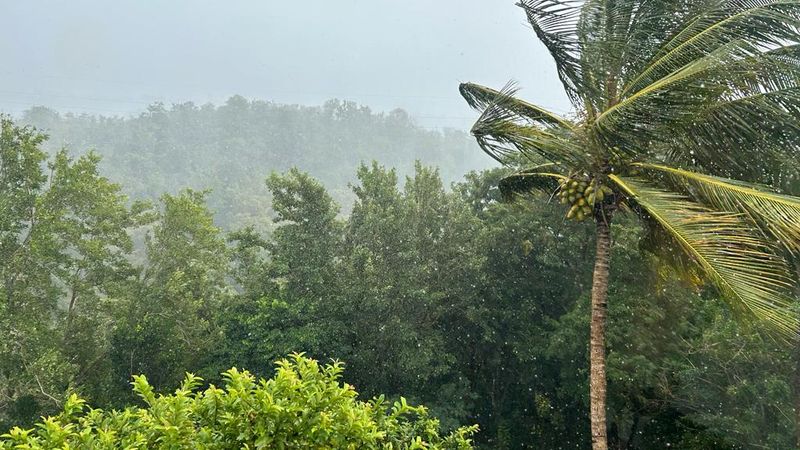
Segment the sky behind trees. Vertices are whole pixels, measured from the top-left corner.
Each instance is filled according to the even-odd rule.
[[[118,1],[82,0],[63,2],[34,0],[4,3],[0,17],[0,51],[5,57],[0,73],[0,111],[16,114],[33,105],[45,105],[59,110],[111,115],[137,114],[153,102],[221,102],[233,94],[284,103],[319,104],[332,97],[357,101],[376,110],[407,109],[422,126],[467,128],[475,118],[456,91],[459,81],[473,81],[500,87],[513,78],[523,88],[522,95],[559,112],[569,107],[547,54],[525,22],[523,12],[510,0],[409,0],[403,1],[373,0],[243,1],[177,0],[168,2],[123,0]]]

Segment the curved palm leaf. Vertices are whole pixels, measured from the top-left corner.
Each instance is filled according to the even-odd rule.
[[[737,118],[746,110],[761,117],[760,123],[768,123],[770,119],[797,122],[791,115],[791,105],[796,105],[800,54],[797,45],[797,28],[800,24],[800,2],[769,0],[728,0],[723,7],[717,5],[690,21],[688,29],[702,24],[706,27],[682,37],[683,31],[666,43],[664,47],[676,46],[645,69],[629,84],[624,87],[617,101],[596,118],[595,125],[609,138],[641,143],[661,139],[666,135],[673,136],[679,131],[691,136],[693,129],[703,129],[703,119],[729,120]],[[756,133],[749,133],[748,143]]]
[[[644,219],[663,229],[675,245],[688,254],[713,284],[717,286],[733,310],[745,318],[765,320],[774,325],[786,336],[796,336],[799,323],[792,310],[792,302],[789,293],[793,284],[789,267],[783,259],[776,255],[774,248],[738,214],[714,211],[690,200],[684,196],[655,187],[645,181],[611,175],[610,179],[629,197],[629,201],[640,208]]]
[[[472,132],[481,148],[492,157],[503,163],[516,162],[516,155],[521,154],[535,161],[542,157],[551,162],[564,162],[576,164],[585,159],[585,155],[577,144],[562,133],[555,133],[531,127],[523,126],[492,117],[491,114],[486,114],[473,127]]]
[[[767,64],[767,57],[754,57],[739,41],[721,47],[706,55],[690,62],[631,95],[623,97],[595,119],[595,126],[605,134],[634,142],[661,137],[659,131],[665,130],[671,133],[674,128],[674,123],[691,123],[699,113],[716,103],[716,99],[736,98],[740,96],[736,88],[744,84],[752,78],[751,67]]]
[[[577,164],[586,162],[586,155],[570,123],[555,114],[516,99],[512,86],[507,86],[490,100],[490,90],[486,89],[479,90],[472,85],[465,87],[462,91],[466,99],[478,108],[485,108],[471,130],[483,150],[498,161],[504,163],[515,162],[513,155],[522,154],[533,160],[544,158],[549,162]]]
[[[800,4],[795,0],[729,0],[696,2],[699,8],[692,17],[683,24],[678,32],[663,44],[647,65],[627,81],[621,93],[623,98],[645,89],[690,63],[734,42],[739,42],[739,47],[760,48],[780,46],[786,42],[794,42],[797,37],[797,27],[800,22]],[[673,4],[672,11],[679,10]]]
[[[674,135],[678,144],[671,147],[670,158],[685,159],[689,156],[706,170],[723,175],[749,172],[750,160],[779,159],[787,156],[797,158],[800,153],[800,70],[800,45],[793,45],[767,52],[756,57],[743,60],[734,65],[722,68],[729,73],[717,78],[729,82],[723,94],[697,111],[687,108],[661,124],[662,134]]]
[[[559,188],[559,181],[565,180],[569,177],[553,171],[553,169],[557,169],[557,164],[549,163],[517,172],[501,179],[498,186],[504,199],[508,201],[512,200],[517,196],[528,194],[534,192],[541,192],[551,195]]]
[[[647,7],[656,2],[589,0],[584,3],[577,28],[581,52],[581,68],[583,76],[585,107],[588,117],[592,118],[599,112],[613,105],[617,100],[620,87],[619,79],[627,69],[627,59],[638,53],[630,53],[637,45],[635,34],[642,14],[646,13]]]
[[[552,56],[555,62],[558,74],[569,97],[576,102],[585,95],[586,87],[583,81],[580,59],[581,55],[579,38],[577,32],[577,28],[584,0],[522,0],[517,5],[524,9],[531,27]]]
[[[472,108],[483,111],[487,109],[494,104],[499,103],[504,105],[508,108],[509,112],[517,115],[521,118],[526,119],[533,123],[544,126],[561,126],[567,128],[573,128],[572,124],[564,118],[543,108],[513,97],[516,92],[512,84],[507,85],[503,90],[499,91],[473,83],[463,83],[458,87],[461,94]]]
[[[681,190],[694,199],[719,210],[743,214],[751,218],[761,231],[776,239],[788,250],[796,255],[800,255],[800,198],[778,194],[756,185],[739,181],[706,175],[681,169],[654,164],[640,163],[635,165],[664,175],[670,186]]]

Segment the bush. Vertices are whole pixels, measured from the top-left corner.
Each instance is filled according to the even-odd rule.
[[[14,428],[0,438],[0,449],[105,449],[116,448],[139,449],[155,448],[172,449],[437,449],[472,449],[470,437],[478,427],[463,427],[445,436],[440,436],[438,420],[428,416],[426,408],[409,406],[403,398],[391,405],[382,397],[366,402],[359,401],[353,387],[340,382],[342,367],[339,363],[322,365],[297,353],[277,363],[277,370],[273,379],[256,381],[249,372],[232,369],[224,373],[225,385],[223,389],[211,386],[203,391],[197,390],[203,380],[190,374],[173,395],[157,395],[144,376],[134,376],[133,389],[145,403],[146,407],[129,407],[121,412],[87,408],[84,401],[75,395],[69,397],[60,415],[44,419],[32,429]]]

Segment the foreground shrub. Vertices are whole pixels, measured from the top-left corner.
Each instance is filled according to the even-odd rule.
[[[409,406],[404,399],[391,405],[382,397],[366,402],[359,401],[353,387],[340,382],[342,366],[337,363],[321,366],[316,361],[294,354],[288,359],[280,360],[273,379],[256,381],[251,374],[232,369],[224,374],[225,388],[210,387],[197,392],[202,380],[190,374],[173,395],[156,395],[144,376],[134,376],[133,389],[145,403],[146,407],[129,407],[121,412],[87,408],[84,401],[74,395],[69,398],[61,415],[44,419],[32,429],[14,428],[0,438],[0,449],[109,449],[113,448],[142,449],[154,448],[179,449],[472,449],[471,436],[478,427],[463,427],[446,436],[440,436],[438,420],[428,416],[426,408]]]

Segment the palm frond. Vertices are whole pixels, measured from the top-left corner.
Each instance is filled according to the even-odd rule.
[[[671,187],[679,189],[692,198],[717,210],[742,214],[751,219],[756,226],[765,234],[777,240],[789,251],[800,256],[800,198],[784,195],[769,191],[767,188],[749,183],[702,174],[682,169],[647,163],[639,163],[635,165],[662,175]]]
[[[582,150],[570,123],[543,109],[520,101],[514,97],[515,91],[512,85],[508,85],[489,101],[489,92],[485,90],[478,91],[471,88],[466,89],[465,98],[476,106],[485,108],[471,130],[481,148],[488,154],[500,162],[506,164],[519,162],[517,157],[521,155],[537,162],[542,158],[549,162],[575,164],[586,159],[586,155]]]
[[[495,119],[490,115],[485,115],[472,127],[472,132],[481,148],[488,154],[503,164],[518,164],[520,155],[531,161],[539,162],[543,158],[548,162],[563,163],[575,166],[583,166],[586,155],[577,143],[562,133],[552,132],[529,126],[522,126],[508,121]]]
[[[540,107],[514,97],[515,91],[513,84],[508,84],[501,92],[490,88],[473,83],[463,83],[458,87],[462,96],[473,109],[484,111],[494,104],[499,103],[504,105],[512,112],[520,117],[528,120],[533,123],[545,126],[561,126],[570,129],[573,125],[566,119],[557,114]]]
[[[651,61],[648,57],[655,57],[664,44],[686,27],[686,23],[703,12],[708,12],[710,5],[719,1],[676,0],[666,1],[642,0],[617,1],[599,0],[523,0],[518,3],[525,11],[530,25],[555,60],[557,70],[568,95],[575,105],[587,110],[590,116],[613,103],[624,86],[622,81],[634,78],[644,70]]]
[[[716,285],[734,312],[744,318],[764,320],[785,336],[797,337],[799,323],[794,313],[790,293],[794,283],[787,262],[776,254],[776,249],[745,221],[741,215],[711,210],[679,194],[658,188],[642,180],[621,177],[613,175],[609,178],[627,195],[630,202],[650,225],[660,227],[671,240],[666,249],[679,248],[691,257],[709,280]]]
[[[728,0],[696,2],[699,8],[692,17],[687,17],[680,30],[664,43],[646,66],[639,73],[631,74],[632,78],[626,84],[621,94],[623,98],[634,94],[692,62],[704,57],[734,42],[750,48],[767,48],[780,46],[796,41],[798,24],[800,23],[800,4],[795,0]]]
[[[529,23],[539,39],[548,50],[555,61],[558,74],[568,96],[576,103],[585,95],[585,90],[580,62],[581,54],[577,31],[578,22],[581,16],[581,10],[584,0],[523,0],[516,4],[525,11]]]
[[[644,72],[648,66],[652,64],[669,44],[677,40],[681,33],[685,31],[696,19],[707,11],[716,0],[701,1],[693,0],[675,0],[667,1],[642,0],[627,2],[617,2],[635,4],[633,15],[630,20],[630,29],[626,43],[626,50],[623,60],[623,69],[620,74],[621,78],[619,92],[624,92],[624,88],[635,78]]]
[[[595,119],[595,125],[602,133],[615,139],[633,141],[656,138],[660,127],[674,121],[687,122],[700,110],[724,94],[728,88],[728,83],[723,80],[709,81],[712,75],[719,73],[722,68],[744,57],[737,44],[730,44],[704,57],[691,61],[684,66],[631,95],[624,97],[617,103],[607,109]]]
[[[718,75],[717,79],[730,82],[722,95],[709,101],[707,106],[697,111],[689,111],[684,120],[676,118],[662,124],[660,134],[673,136],[676,141],[670,153],[672,159],[692,159],[706,170],[723,175],[747,173],[753,160],[765,161],[797,158],[800,154],[800,45],[793,45],[769,51],[722,68],[727,73]]]
[[[514,173],[501,179],[498,186],[504,199],[508,201],[512,200],[516,197],[534,192],[540,192],[552,195],[559,187],[559,182],[567,179],[568,177],[553,170],[558,168],[556,164],[548,163]]]
[[[793,149],[800,141],[800,65],[797,60],[785,59],[790,52],[784,48],[765,53],[751,54],[734,43],[706,57],[697,60],[620,102],[599,115],[595,122],[599,132],[610,140],[635,145],[644,142],[684,141],[701,161],[711,161],[732,145],[751,151],[763,146],[763,141],[783,139],[790,143],[787,147]],[[800,53],[800,47],[792,46],[792,53]],[[777,122],[784,126],[776,127]]]
[[[592,118],[595,114],[608,108],[617,102],[618,94],[622,86],[620,82],[629,65],[628,60],[640,52],[639,44],[652,38],[652,34],[643,40],[634,36],[646,10],[656,2],[631,0],[631,1],[588,0],[583,5],[578,26],[583,84],[585,91],[587,117]]]
[[[684,125],[676,123],[668,124],[658,134],[671,135],[674,139],[665,155],[665,161],[689,161],[702,167],[704,171],[718,175],[744,177],[750,179],[760,176],[758,172],[771,167],[778,168],[778,161],[797,161],[800,156],[800,115],[786,110],[800,106],[800,87],[779,91],[761,93],[728,102],[695,115],[695,120]],[[762,162],[757,167],[753,165],[753,161]]]
[[[760,117],[759,123],[778,121],[791,123],[789,127],[800,129],[794,110],[798,109],[797,90],[800,74],[797,43],[800,20],[800,2],[783,0],[729,0],[720,2],[709,2],[704,11],[690,20],[686,27],[666,43],[661,55],[623,88],[618,101],[596,118],[595,125],[606,140],[631,145],[681,136],[702,141],[703,130],[720,131],[713,123],[730,122],[740,119],[747,111]],[[753,142],[763,127],[756,126],[745,128],[740,126],[721,128],[724,135],[726,129],[748,134],[747,143]]]

